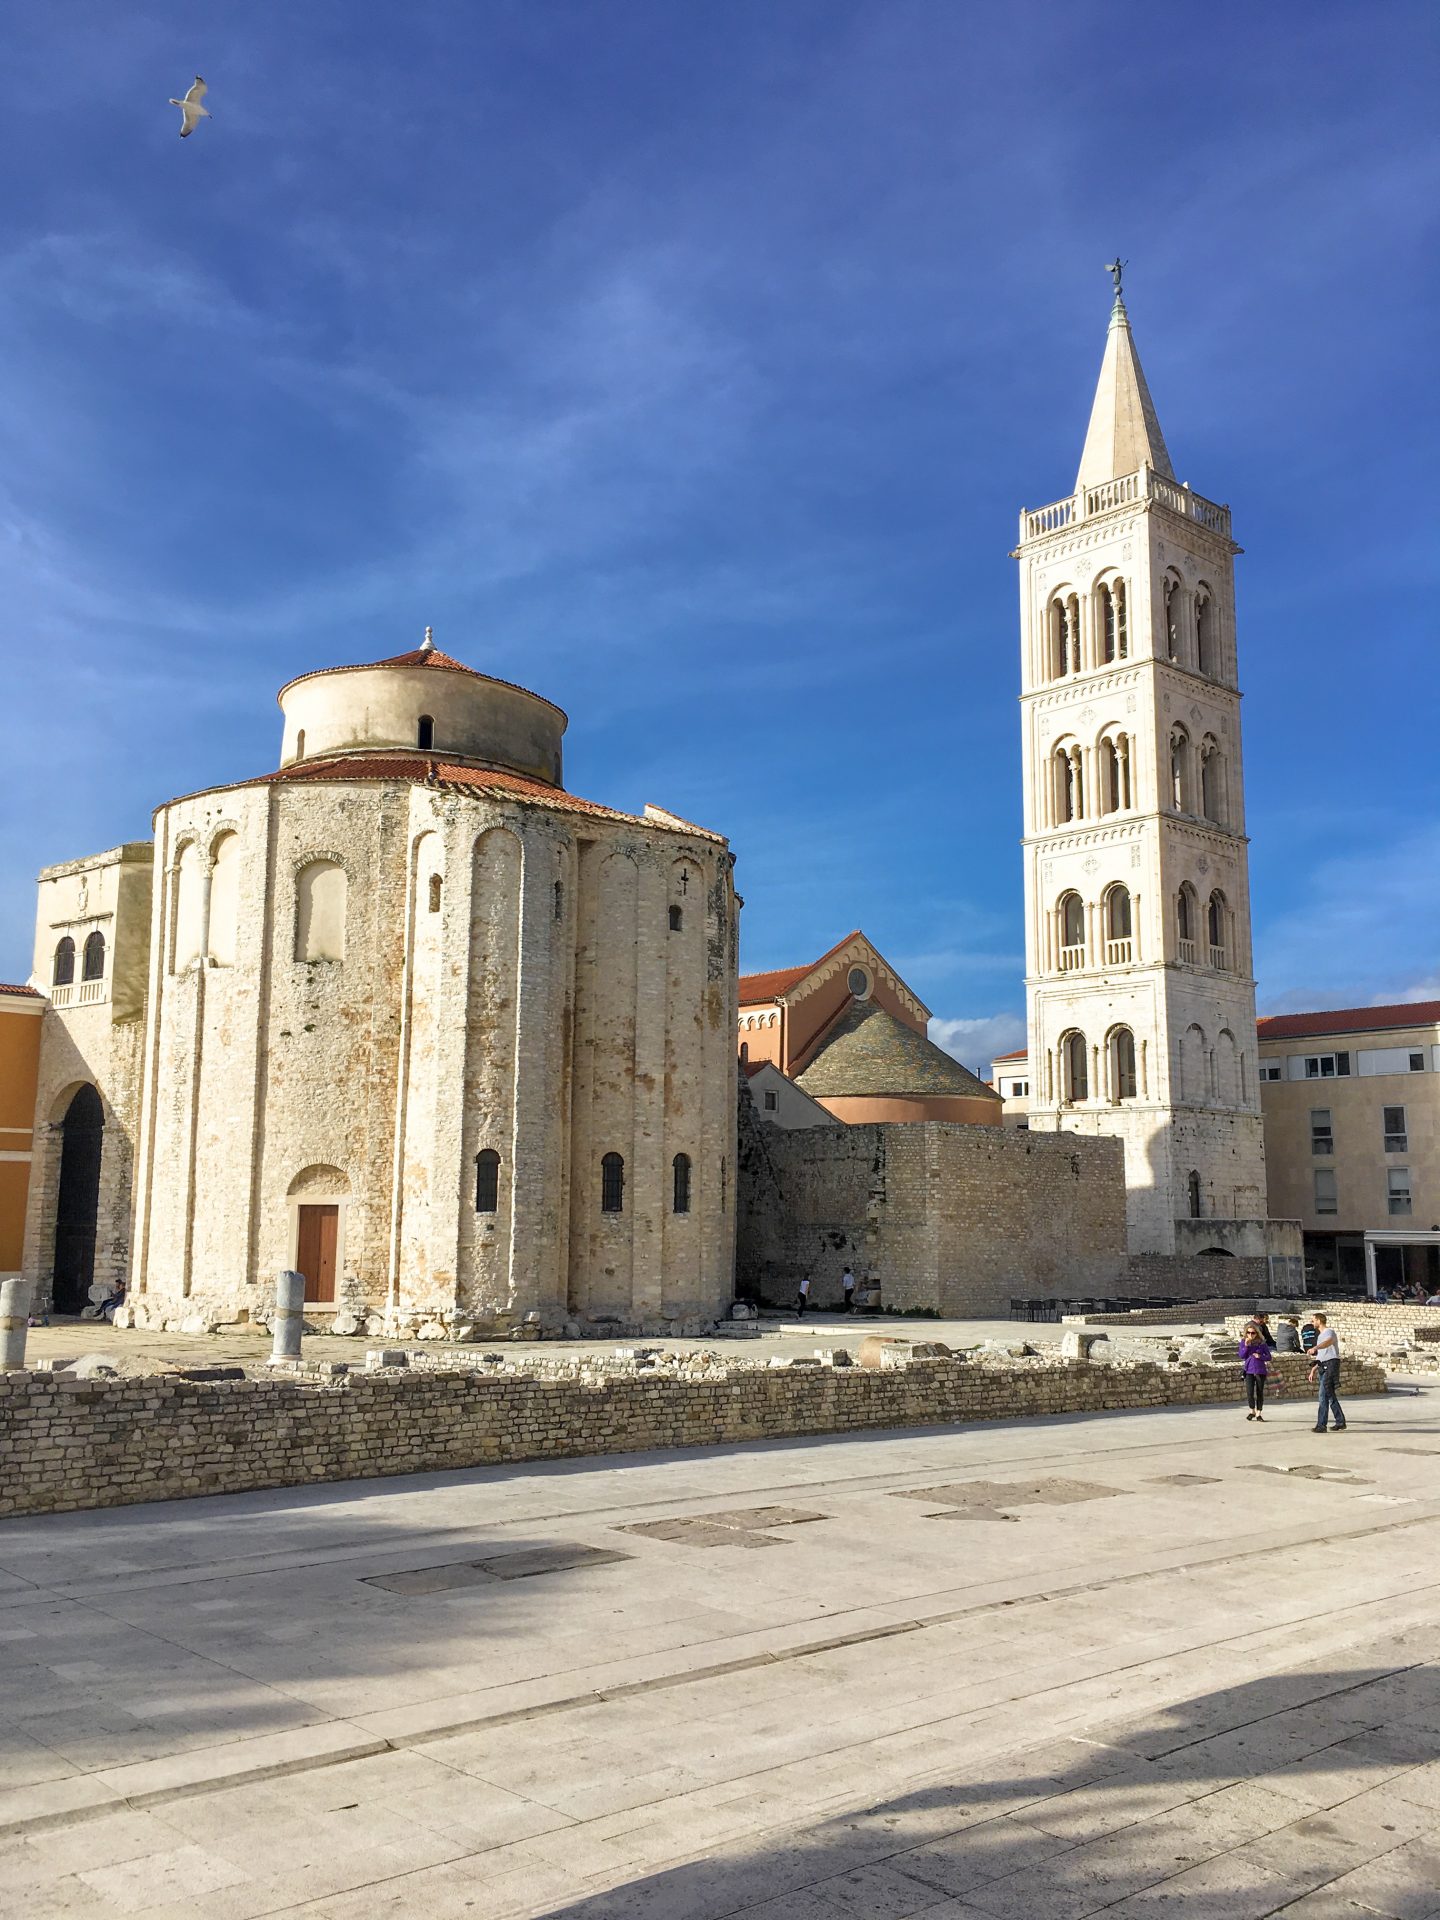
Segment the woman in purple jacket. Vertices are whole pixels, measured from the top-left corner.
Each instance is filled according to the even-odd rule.
[[[1249,1410],[1247,1420],[1263,1420],[1264,1395],[1269,1364],[1269,1348],[1261,1329],[1255,1322],[1246,1324],[1239,1347],[1239,1355],[1243,1365]]]

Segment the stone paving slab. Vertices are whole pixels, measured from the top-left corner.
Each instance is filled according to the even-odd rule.
[[[1394,1450],[1440,1434],[1440,1397],[1366,1402],[1345,1456],[1361,1485],[1249,1470],[1314,1461],[1299,1407],[1258,1431],[1227,1409],[1176,1410],[440,1475],[7,1523],[0,1538],[0,1724],[0,1819],[33,1823],[0,1837],[0,1912],[182,1916],[465,1914],[472,1920],[878,1916],[1239,1916],[1440,1913],[1440,1654],[1440,1507],[1425,1454]],[[937,1488],[977,1500],[1069,1482],[1106,1497],[1018,1503],[1008,1527],[936,1528],[926,1507]],[[544,1574],[401,1594],[376,1584],[408,1569],[518,1560]],[[691,1520],[730,1537],[714,1546],[681,1525],[656,1538],[629,1529]],[[767,1531],[782,1547],[755,1555],[742,1539]]]

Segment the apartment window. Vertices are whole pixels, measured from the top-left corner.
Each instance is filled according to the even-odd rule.
[[[1338,1213],[1337,1177],[1333,1168],[1316,1168],[1313,1173],[1314,1187],[1314,1209],[1317,1215],[1334,1215]]]
[[[778,1106],[778,1094],[774,1089],[764,1090],[764,1110],[769,1111],[775,1111]]]
[[[1279,1082],[1283,1077],[1283,1071],[1280,1062],[1268,1062],[1262,1061],[1260,1065],[1259,1076],[1262,1082]]]
[[[1305,1078],[1315,1078],[1343,1077],[1349,1075],[1351,1070],[1349,1051],[1305,1057]]]
[[[1387,1169],[1388,1211],[1391,1216],[1409,1216],[1412,1210],[1412,1200],[1409,1169]]]
[[[1410,1052],[1409,1057],[1409,1071],[1424,1071],[1424,1052]]]
[[[1388,1153],[1397,1152],[1408,1152],[1408,1133],[1406,1111],[1403,1106],[1386,1106],[1383,1110],[1384,1151]]]
[[[1334,1151],[1332,1116],[1331,1110],[1311,1110],[1310,1119],[1312,1154],[1322,1156],[1332,1156]]]

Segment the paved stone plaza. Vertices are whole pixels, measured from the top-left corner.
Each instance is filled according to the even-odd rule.
[[[658,1916],[814,1920],[844,1915],[993,1920],[1290,1915],[1295,1920],[1440,1915],[1440,1665],[1435,1645],[1440,1397],[1428,1389],[1356,1403],[1347,1435],[1315,1438],[1306,1406],[1278,1404],[1261,1428],[1232,1408],[1122,1414],[477,1471],[11,1522],[0,1532],[0,1633],[5,1733],[0,1819],[0,1914],[188,1915]]]

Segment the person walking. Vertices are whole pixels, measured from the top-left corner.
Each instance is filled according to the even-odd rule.
[[[1317,1338],[1312,1356],[1313,1362],[1309,1377],[1312,1384],[1318,1381],[1316,1432],[1327,1432],[1327,1416],[1333,1420],[1334,1431],[1344,1431],[1348,1423],[1337,1395],[1341,1356],[1337,1332],[1328,1325],[1327,1315],[1318,1311],[1313,1317],[1317,1330]]]
[[[852,1268],[847,1264],[842,1275],[843,1309],[847,1314],[853,1313],[853,1299],[856,1282]]]
[[[803,1317],[805,1312],[811,1285],[810,1275],[806,1274],[799,1282],[797,1313],[798,1317]]]
[[[1266,1381],[1269,1369],[1269,1348],[1264,1338],[1263,1331],[1253,1320],[1245,1327],[1239,1347],[1239,1355],[1243,1365],[1248,1406],[1247,1419],[1262,1421]]]

